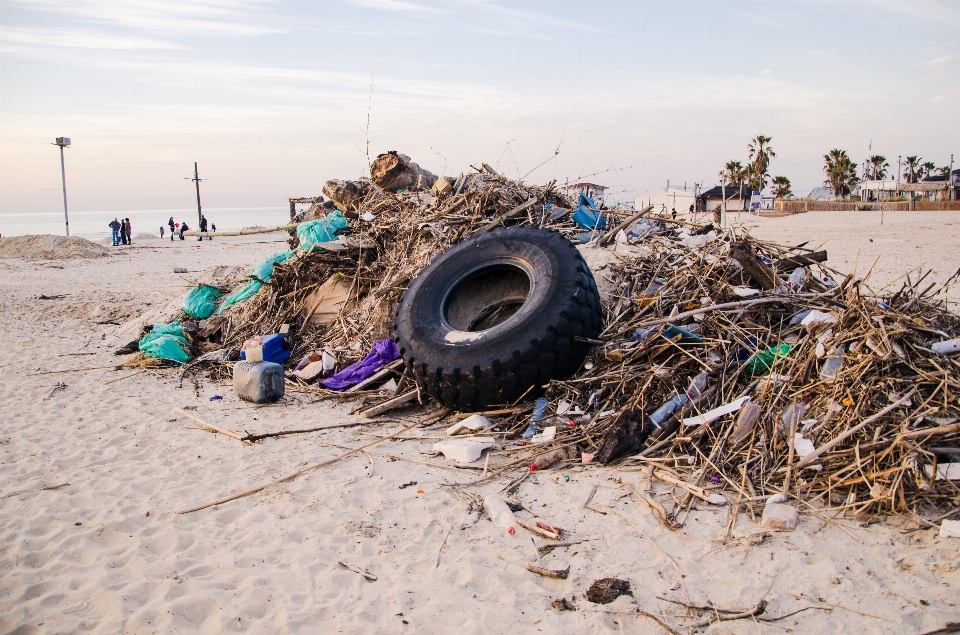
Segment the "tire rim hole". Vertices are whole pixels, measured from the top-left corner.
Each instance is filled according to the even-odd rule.
[[[444,318],[453,328],[461,331],[476,332],[488,330],[505,322],[520,310],[529,295],[530,289],[530,279],[527,273],[519,267],[510,265],[499,265],[480,270],[460,283],[448,297],[444,307]]]

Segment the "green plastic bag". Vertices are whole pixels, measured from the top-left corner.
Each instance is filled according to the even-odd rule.
[[[216,308],[216,300],[221,296],[221,292],[218,288],[205,285],[199,285],[190,291],[184,300],[182,307],[182,311],[189,316],[199,319],[205,319],[211,316]]]
[[[788,357],[792,349],[792,345],[787,343],[783,343],[766,350],[755,354],[746,362],[746,368],[753,375],[765,373],[771,370],[775,363]]]
[[[295,255],[295,252],[281,252],[265,259],[254,266],[251,272],[251,276],[255,279],[265,283],[269,282],[272,277],[275,265],[281,263]]]
[[[337,210],[328,214],[325,219],[314,220],[299,224],[296,231],[299,244],[301,249],[308,250],[316,243],[325,242],[334,240],[336,231],[348,227],[348,221],[344,218],[339,210]]]
[[[186,352],[189,348],[189,344],[183,336],[182,328],[176,322],[171,324],[161,323],[154,325],[153,329],[142,338],[139,343],[139,349],[142,354],[151,357],[173,361],[182,364],[190,360],[191,356]]]
[[[262,287],[262,283],[258,280],[251,280],[249,283],[239,290],[226,298],[216,315],[222,315],[225,309],[234,304],[245,301],[255,295]]]

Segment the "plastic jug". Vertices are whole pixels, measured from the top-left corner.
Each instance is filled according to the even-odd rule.
[[[240,361],[235,364],[233,370],[233,384],[235,393],[240,399],[256,403],[263,403],[274,402],[283,397],[285,388],[283,367],[278,364],[264,361],[256,362]]]

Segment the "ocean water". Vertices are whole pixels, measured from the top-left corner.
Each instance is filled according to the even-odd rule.
[[[199,229],[196,208],[189,209],[133,210],[111,211],[88,211],[70,212],[70,235],[99,241],[112,235],[108,225],[114,218],[130,218],[133,236],[142,233],[151,233],[158,236],[161,224],[168,233],[167,221],[172,216],[176,222],[186,222],[191,230]],[[233,208],[204,208],[203,212],[210,224],[215,224],[218,231],[232,231],[254,227],[271,227],[289,223],[289,207]],[[46,234],[65,235],[65,228],[63,212],[55,213],[0,213],[0,235],[7,236],[34,234]]]

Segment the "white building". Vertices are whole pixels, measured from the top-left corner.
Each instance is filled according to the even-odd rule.
[[[670,212],[675,209],[679,213],[688,212],[691,206],[695,206],[696,200],[694,188],[665,187],[651,190],[635,197],[635,210],[640,210],[652,204],[654,212]]]

